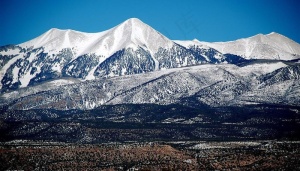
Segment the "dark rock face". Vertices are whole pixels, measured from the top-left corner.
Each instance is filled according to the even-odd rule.
[[[264,84],[265,85],[270,85],[281,82],[289,80],[299,80],[300,78],[300,65],[292,65],[287,67],[281,68],[270,73],[263,75],[259,77],[260,82]]]
[[[97,68],[94,73],[95,76],[100,77],[118,76],[125,75],[129,75],[143,73],[150,72],[155,70],[155,63],[150,54],[150,53],[142,48],[138,48],[135,52],[133,49],[129,48],[128,49],[124,49],[117,52],[100,64]]]

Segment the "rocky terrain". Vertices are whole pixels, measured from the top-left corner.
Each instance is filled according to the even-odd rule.
[[[1,156],[0,157],[0,169],[3,170],[95,170],[134,170],[149,171],[160,170],[164,171],[179,170],[262,170],[299,170],[300,166],[298,159],[300,154],[299,149],[300,144],[299,141],[293,142],[276,142],[272,141],[246,142],[184,142],[172,142],[168,143],[160,142],[136,143],[115,143],[96,145],[84,145],[53,143],[46,143],[14,142],[0,147]]]

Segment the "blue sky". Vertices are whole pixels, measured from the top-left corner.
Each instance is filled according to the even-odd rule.
[[[115,26],[129,18],[135,17],[140,19],[171,39],[177,40],[196,39],[204,41],[227,41],[252,36],[259,33],[267,34],[274,31],[284,35],[300,43],[300,1],[296,0],[184,0],[175,0],[171,1],[161,0],[82,0],[80,1],[72,0],[0,0],[0,45],[13,44],[18,44],[34,38],[52,28],[67,29],[71,29],[86,32],[98,32],[103,31]]]

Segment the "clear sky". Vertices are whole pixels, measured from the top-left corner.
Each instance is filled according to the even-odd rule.
[[[300,0],[171,0],[79,0],[0,0],[0,45],[13,44],[18,44],[34,38],[52,28],[67,29],[71,29],[86,32],[98,32],[106,30],[115,26],[129,18],[138,18],[171,39],[178,40],[197,39],[203,41],[228,41],[252,36],[259,33],[267,34],[273,31],[284,35],[300,43]]]

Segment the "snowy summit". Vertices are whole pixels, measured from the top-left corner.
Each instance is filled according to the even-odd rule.
[[[11,45],[0,47],[0,78],[1,82],[0,87],[2,91],[8,91],[35,85],[41,83],[51,81],[62,78],[73,78],[82,81],[103,78],[146,73],[150,72],[198,65],[203,64],[236,64],[245,62],[250,59],[289,60],[300,59],[300,45],[284,36],[276,33],[272,33],[265,35],[259,34],[249,38],[240,39],[235,41],[210,43],[197,40],[172,41],[148,25],[136,18],[131,18],[116,26],[108,30],[96,33],[87,33],[71,30],[62,30],[55,28],[51,29],[40,36],[24,43],[17,45]]]

